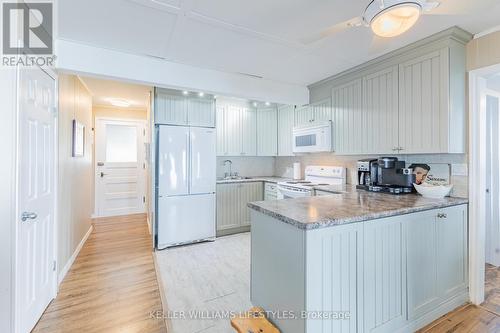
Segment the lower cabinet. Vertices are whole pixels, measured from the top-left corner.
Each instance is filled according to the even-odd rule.
[[[277,184],[269,182],[265,182],[264,189],[264,200],[277,200]]]
[[[414,332],[468,301],[467,280],[467,204],[450,207],[318,229],[302,230],[256,211],[252,211],[252,266],[251,295],[252,303],[269,311],[300,310],[306,314],[298,320],[276,319],[275,322],[284,333],[323,333]]]
[[[457,206],[420,213],[408,222],[406,236],[408,244],[407,256],[408,264],[408,314],[410,319],[416,318],[425,313],[429,312],[445,300],[453,297],[464,291],[467,287],[468,278],[467,263],[467,206]]]
[[[216,189],[217,207],[217,235],[223,235],[246,231],[249,231],[250,221],[250,213],[246,203],[250,202],[263,200],[263,182],[249,182],[247,183],[240,183],[218,184]]]
[[[364,269],[362,281],[364,293],[363,326],[365,332],[393,332],[399,327],[403,326],[407,318],[406,299],[406,258],[405,254],[406,242],[404,235],[404,218],[387,218],[365,222],[364,229],[363,255]]]

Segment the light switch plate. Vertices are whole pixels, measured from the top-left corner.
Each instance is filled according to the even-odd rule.
[[[451,172],[452,176],[467,176],[468,174],[468,168],[467,164],[452,164],[452,170]]]

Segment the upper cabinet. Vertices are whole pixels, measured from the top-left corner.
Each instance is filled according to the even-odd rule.
[[[332,90],[334,133],[334,152],[341,154],[348,153],[362,153],[363,148],[362,115],[362,80],[357,79],[337,87]]]
[[[268,108],[264,109],[257,109],[257,156],[276,156],[278,152],[278,116],[276,108]]]
[[[393,66],[388,68],[363,77],[362,93],[363,97],[362,118],[362,131],[361,135],[363,139],[362,149],[362,153],[375,154],[392,154],[398,151],[398,102],[399,98],[398,91],[398,66]]]
[[[298,126],[308,125],[309,124],[316,121],[327,121],[332,120],[332,98],[327,98],[317,102],[307,105],[296,107],[295,112],[295,125]]]
[[[312,104],[308,108],[308,112],[302,110],[296,114],[300,121],[318,118],[318,109],[311,106],[323,102],[322,96],[331,88],[332,117],[334,129],[334,151],[339,154],[408,154],[431,153],[466,153],[465,77],[465,45],[472,36],[459,28],[452,28],[443,32],[395,51],[321,82],[310,86]]]
[[[215,127],[215,100],[211,97],[193,97],[185,96],[176,91],[159,88],[155,88],[155,123],[159,124],[192,126],[207,127]]]
[[[278,124],[277,128],[278,132],[278,156],[294,156],[293,151],[293,129],[295,122],[295,107],[290,105],[286,105],[278,107]]]
[[[448,119],[449,103],[449,48],[444,49],[412,59],[399,65],[399,90],[400,94],[399,115],[399,149],[403,153],[407,152],[418,153],[439,153],[448,151],[448,129],[451,124]]]

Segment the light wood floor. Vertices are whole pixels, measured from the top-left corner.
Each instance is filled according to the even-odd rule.
[[[469,304],[459,308],[451,312],[435,321],[421,330],[420,333],[440,333],[444,332],[449,333],[495,333],[500,332],[500,268],[487,264],[486,267],[485,293],[485,302],[480,307]]]
[[[150,317],[151,311],[162,311],[160,296],[153,259],[151,240],[144,214],[99,219],[94,221],[94,230],[78,256],[74,264],[62,283],[57,297],[48,307],[33,332],[48,332],[52,333],[65,332],[147,333],[166,332],[164,320]]]

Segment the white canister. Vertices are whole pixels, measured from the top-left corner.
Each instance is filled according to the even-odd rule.
[[[296,180],[302,179],[301,172],[301,166],[300,162],[297,162],[293,163],[293,179]]]

